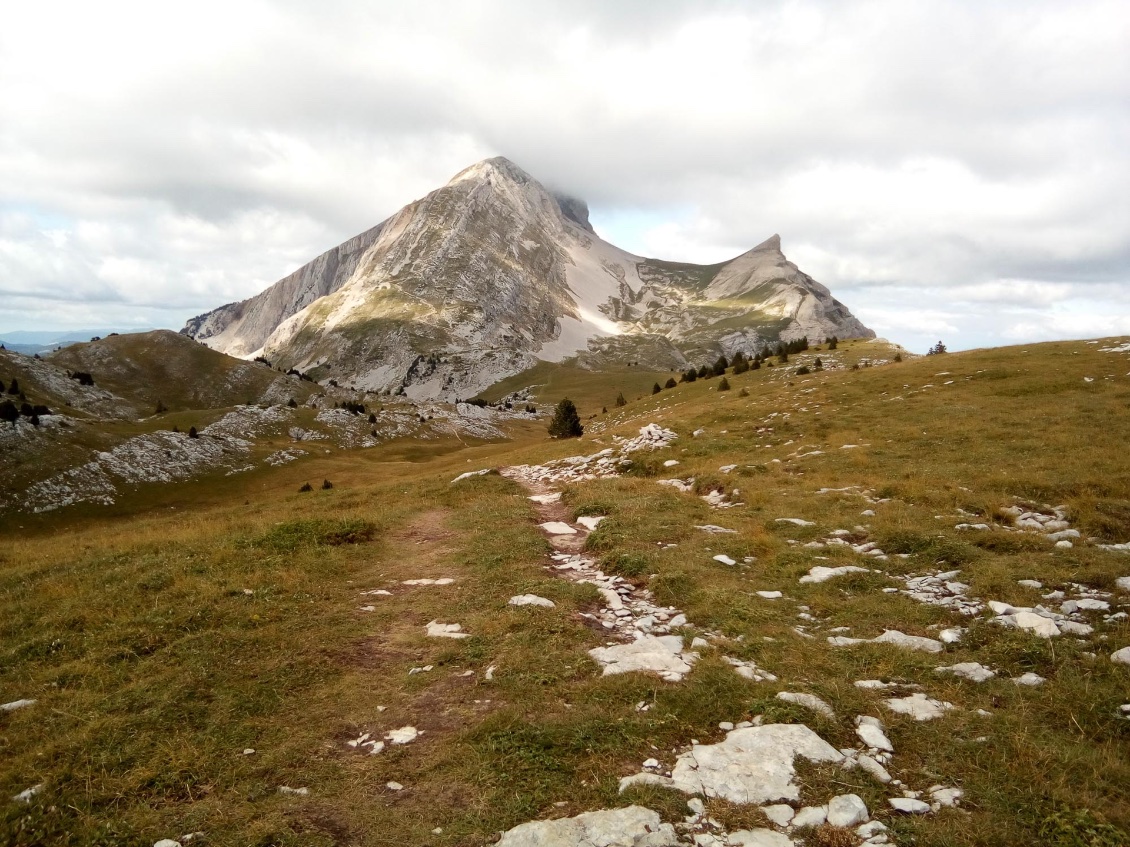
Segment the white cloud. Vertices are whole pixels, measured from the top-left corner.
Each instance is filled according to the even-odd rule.
[[[1130,8],[1121,2],[995,4],[874,2],[617,2],[540,0],[436,5],[381,2],[201,2],[189,6],[111,1],[26,3],[6,10],[0,47],[0,329],[121,320],[176,326],[195,313],[254,293],[326,249],[382,219],[479,158],[506,154],[540,179],[589,199],[598,229],[627,249],[673,259],[718,262],[780,232],[787,255],[882,332],[911,346],[943,331],[950,347],[1129,329],[1125,292],[1130,282],[1129,134]]]

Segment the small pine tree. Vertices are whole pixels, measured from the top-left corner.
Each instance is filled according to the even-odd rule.
[[[826,340],[827,346],[829,350],[837,350],[838,340],[836,336],[832,336]]]
[[[711,370],[704,365],[698,369],[697,374],[697,378],[708,378],[713,375]]]
[[[816,357],[814,364],[814,370],[823,370],[823,365],[822,361],[820,357]]]
[[[607,411],[607,407],[602,407],[602,413],[600,414],[607,414],[608,410]]]
[[[313,490],[312,485],[308,482],[306,482],[297,490],[301,493],[309,492]]]
[[[940,339],[935,346],[930,349],[927,353],[927,355],[938,355],[946,353],[947,349]]]
[[[294,398],[290,398],[287,403],[288,408],[297,408],[297,403]]]
[[[901,354],[901,352],[897,352],[894,357],[894,361],[897,362],[902,362],[903,360]]]
[[[622,392],[620,392],[617,397],[615,401],[615,407],[622,407],[627,405],[627,402]]]
[[[167,408],[161,399],[158,399],[155,409],[154,414],[162,414],[168,411]]]
[[[171,431],[175,433],[180,433],[179,426],[174,424],[174,425]]]
[[[0,405],[0,420],[11,422],[15,422],[19,416],[19,411],[15,404],[9,400],[5,400]]]
[[[683,381],[690,383],[695,382],[698,378],[696,370],[692,367],[684,374]]]
[[[191,426],[188,433],[188,437],[194,439],[198,438],[198,433],[195,426]]]
[[[750,368],[752,370],[760,370],[762,363],[760,358],[756,358]]]
[[[728,368],[729,364],[725,356],[720,356],[713,365],[713,375],[720,376],[724,374]]]
[[[672,377],[667,380],[664,386],[668,389],[675,388],[677,385],[676,380]]]
[[[557,405],[553,418],[549,425],[548,430],[550,437],[559,438],[579,437],[584,433],[575,404],[568,398],[563,398]]]
[[[333,483],[327,479],[324,479],[321,486],[322,490],[329,490],[333,488]]]
[[[781,351],[778,356],[778,364],[784,364],[788,363],[788,353],[781,347]]]
[[[796,374],[799,375],[807,375],[812,371],[806,366],[802,366],[797,369]]]
[[[732,371],[734,375],[739,375],[748,371],[751,367],[749,361],[744,358],[739,360],[736,356]]]
[[[370,413],[368,417],[368,422],[371,424],[375,424],[377,420],[376,415],[375,413]]]
[[[19,395],[21,392],[19,386],[18,379],[13,378],[8,390],[8,395]]]
[[[659,393],[663,390],[657,381],[653,386],[652,393],[653,395]]]
[[[731,387],[725,376],[723,376],[718,386],[718,391],[728,391]]]
[[[732,360],[731,364],[735,366],[741,362],[746,361],[745,353],[739,350],[735,354]]]
[[[5,383],[1,380],[0,381],[0,394],[4,393],[6,389]]]

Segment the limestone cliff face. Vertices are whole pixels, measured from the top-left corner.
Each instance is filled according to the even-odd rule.
[[[622,359],[672,368],[741,349],[749,352],[777,339],[874,336],[821,286],[785,259],[776,236],[728,263],[700,266],[650,260],[623,251],[595,236],[583,201],[550,192],[514,163],[497,157],[466,168],[443,187],[409,205],[383,223],[337,247],[255,297],[193,319],[182,331],[221,351],[246,357],[263,354],[278,364],[359,388],[400,391],[416,399],[467,397],[542,360],[558,361],[575,356],[591,368]]]

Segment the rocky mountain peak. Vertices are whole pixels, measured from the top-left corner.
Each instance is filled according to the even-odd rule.
[[[766,252],[774,252],[781,253],[782,251],[780,234],[774,234],[750,250],[749,253]]]

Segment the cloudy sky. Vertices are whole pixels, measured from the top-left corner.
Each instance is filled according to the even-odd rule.
[[[328,248],[383,219],[478,159],[505,154],[542,181],[587,199],[599,234],[633,252],[675,260],[716,261],[741,253],[776,231],[789,258],[827,286],[878,333],[920,351],[942,338],[951,349],[1130,332],[1130,3],[1116,2],[677,2],[666,0],[335,2],[8,2],[0,31],[0,330],[179,327],[191,316],[255,293]]]

